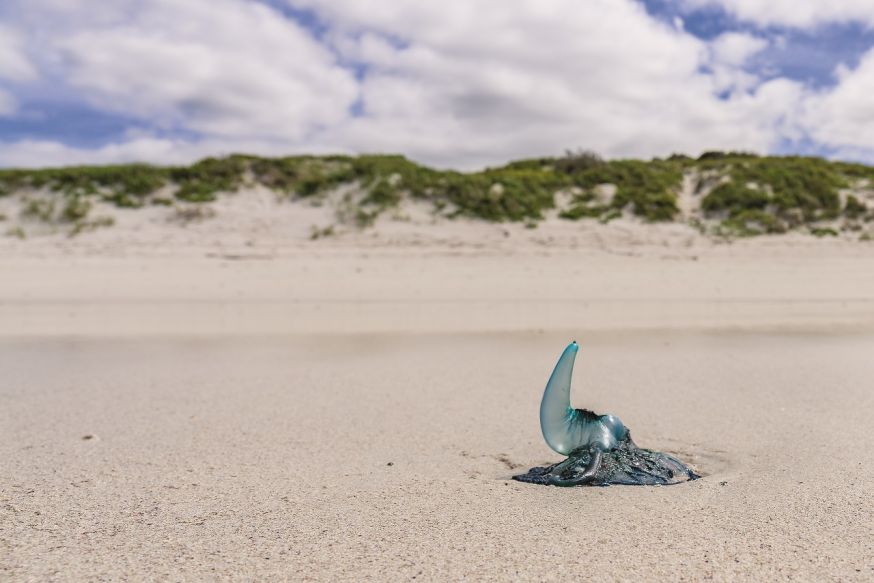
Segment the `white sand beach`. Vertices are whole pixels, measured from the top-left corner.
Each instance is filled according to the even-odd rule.
[[[606,0],[502,1],[274,0],[0,0],[0,583],[187,582],[749,582],[874,583],[874,0]]]
[[[374,231],[309,241],[302,223],[278,237],[283,221],[265,212],[262,229],[241,224],[223,238],[221,219],[171,231],[121,225],[76,238],[4,239],[0,248],[0,579],[16,581],[77,580],[569,580],[871,580],[874,576],[874,434],[874,245],[796,235],[717,244],[679,226],[544,224],[538,228],[458,223],[454,229],[378,225]],[[530,467],[560,460],[541,440],[537,411],[544,383],[562,348],[571,338],[580,341],[573,404],[620,416],[641,446],[667,451],[694,465],[704,478],[671,487],[553,488],[510,481]]]

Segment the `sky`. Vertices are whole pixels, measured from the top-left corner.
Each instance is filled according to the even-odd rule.
[[[418,0],[1,0],[0,5],[0,167],[29,167],[132,162],[183,164],[208,156],[242,153],[277,155],[308,153],[399,153],[435,167],[474,169],[527,157],[560,155],[567,150],[593,150],[608,158],[644,158],[718,150],[813,155],[874,163],[874,4],[869,0],[447,0],[432,3]]]

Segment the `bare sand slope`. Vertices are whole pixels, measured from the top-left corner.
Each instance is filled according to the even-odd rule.
[[[499,331],[657,329],[874,329],[874,245],[769,248],[765,242],[751,247],[718,247],[694,250],[619,248],[618,252],[519,247],[511,251],[436,248],[335,248],[317,244],[301,249],[286,249],[277,255],[217,255],[211,252],[142,256],[48,252],[34,256],[13,253],[0,258],[0,336],[204,336],[223,335],[472,332]]]
[[[80,340],[2,341],[0,425],[0,576],[5,580],[197,579],[382,580],[390,579],[565,580],[569,578],[699,580],[869,580],[874,577],[873,418],[874,335],[641,333],[587,334],[578,367],[575,403],[620,414],[641,445],[665,449],[697,465],[705,479],[672,487],[551,488],[509,482],[511,474],[558,458],[543,445],[536,419],[541,387],[567,336],[561,334],[372,335],[312,338],[138,341]]]

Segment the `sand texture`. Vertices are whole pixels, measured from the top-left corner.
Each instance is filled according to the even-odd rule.
[[[636,243],[614,230],[580,235],[575,247],[559,232],[495,234],[489,226],[478,239],[412,241],[362,237],[329,241],[257,241],[249,246],[112,243],[106,233],[75,241],[3,241],[0,265],[0,577],[2,581],[197,580],[374,580],[562,581],[566,580],[871,581],[874,572],[874,246],[789,237],[724,245],[641,229]],[[693,465],[705,478],[669,487],[556,488],[513,482],[510,475],[560,460],[541,439],[537,413],[543,385],[566,342],[580,340],[572,403],[620,416],[640,446],[663,450]]]

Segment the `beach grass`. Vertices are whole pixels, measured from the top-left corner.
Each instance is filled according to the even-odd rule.
[[[566,220],[596,219],[604,223],[628,213],[650,223],[678,220],[680,213],[679,197],[685,176],[694,172],[699,178],[701,218],[715,223],[722,232],[742,236],[779,233],[805,226],[808,231],[835,228],[823,223],[844,220],[857,222],[870,221],[874,215],[861,197],[853,193],[842,198],[841,191],[874,182],[874,167],[807,157],[760,156],[742,152],[708,152],[695,159],[682,155],[650,160],[605,160],[590,152],[570,152],[562,157],[521,160],[475,172],[432,169],[397,155],[259,157],[242,155],[205,159],[188,166],[163,167],[143,164],[0,170],[0,197],[20,192],[48,193],[59,198],[27,198],[21,216],[38,221],[75,223],[85,221],[95,201],[100,200],[121,208],[137,208],[149,205],[197,204],[213,202],[221,193],[233,193],[245,187],[262,186],[291,199],[317,199],[348,185],[357,195],[347,195],[350,215],[361,228],[371,225],[384,211],[397,207],[405,197],[429,202],[447,218],[465,217],[493,222],[513,221],[535,224],[556,206],[556,193],[570,192],[569,203],[556,211]],[[613,185],[612,195],[606,197],[598,191],[602,185]]]

